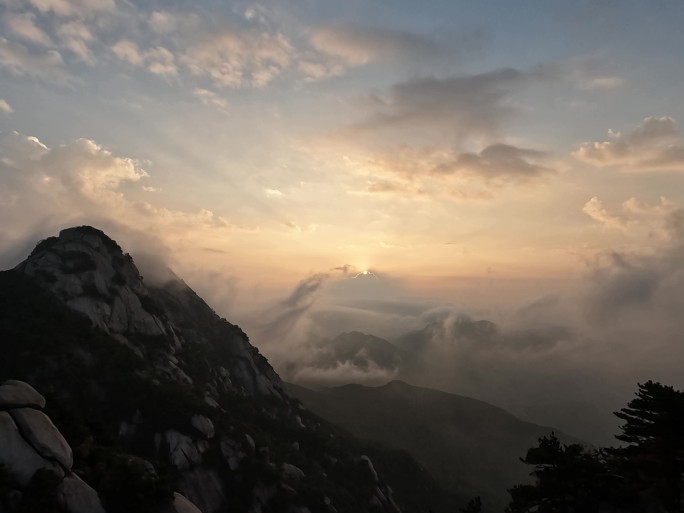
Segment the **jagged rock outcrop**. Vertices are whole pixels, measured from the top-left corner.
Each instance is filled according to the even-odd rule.
[[[71,308],[86,315],[95,326],[115,336],[129,345],[143,358],[150,356],[149,340],[155,340],[154,368],[157,373],[186,385],[193,385],[193,379],[184,362],[175,356],[177,352],[192,351],[192,346],[220,344],[222,355],[219,371],[207,384],[207,396],[215,401],[218,390],[232,390],[252,395],[273,395],[279,397],[284,393],[281,380],[262,356],[258,354],[240,329],[221,319],[204,301],[170,270],[165,273],[167,279],[164,283],[147,284],[130,256],[123,253],[119,245],[100,231],[90,227],[77,227],[62,230],[57,237],[51,237],[41,242],[26,260],[17,266],[16,270],[34,278],[51,291]]]

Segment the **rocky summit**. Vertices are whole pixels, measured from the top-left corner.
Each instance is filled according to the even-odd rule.
[[[168,270],[161,282],[146,281],[131,258],[111,238],[93,227],[70,228],[40,242],[26,260],[12,270],[0,272],[0,472],[0,511],[9,513],[30,511],[82,513],[258,512],[371,512],[452,511],[464,502],[460,498],[445,494],[418,464],[407,455],[361,442],[309,412],[285,390],[280,378],[239,327],[219,317],[190,287]]]

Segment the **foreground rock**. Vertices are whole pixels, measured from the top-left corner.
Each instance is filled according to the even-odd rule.
[[[71,472],[73,461],[72,449],[47,415],[38,409],[45,406],[45,399],[29,384],[15,380],[9,380],[0,385],[0,463],[4,466],[9,482],[16,486],[12,493],[6,491],[5,496],[22,497],[30,493],[35,493],[30,487],[39,472],[48,472],[59,481],[55,489],[54,498],[67,513],[106,513],[96,491]],[[4,504],[0,511],[12,511],[12,504]]]

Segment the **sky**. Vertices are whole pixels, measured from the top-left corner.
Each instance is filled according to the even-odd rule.
[[[135,255],[154,254],[174,269],[222,315],[251,329],[252,337],[281,371],[311,350],[309,342],[354,329],[392,338],[436,320],[449,326],[461,319],[494,321],[504,331],[485,359],[474,360],[488,375],[501,373],[496,387],[482,378],[453,381],[454,361],[471,361],[460,352],[434,350],[426,361],[445,362],[443,370],[413,380],[498,401],[540,419],[544,416],[539,398],[536,411],[500,394],[518,380],[552,379],[529,371],[531,365],[557,370],[556,390],[566,390],[574,376],[598,387],[607,368],[626,389],[646,375],[674,379],[682,351],[677,345],[681,248],[684,162],[683,35],[684,4],[674,0],[477,1],[323,0],[234,1],[0,0],[0,268],[15,266],[38,240],[77,223],[101,227]],[[534,348],[514,342],[549,326],[552,342]],[[392,378],[399,370],[370,377]]]

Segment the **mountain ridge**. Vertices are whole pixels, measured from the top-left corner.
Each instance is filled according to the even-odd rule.
[[[552,428],[523,421],[504,409],[481,400],[428,388],[414,386],[402,380],[392,380],[384,385],[374,386],[352,384],[312,390],[293,384],[287,385],[291,393],[297,397],[313,412],[362,438],[382,443],[389,448],[405,450],[432,474],[440,484],[449,490],[467,495],[480,494],[491,507],[503,509],[508,501],[506,490],[516,484],[529,481],[529,469],[519,460],[540,437],[555,432],[565,443],[578,441]]]

